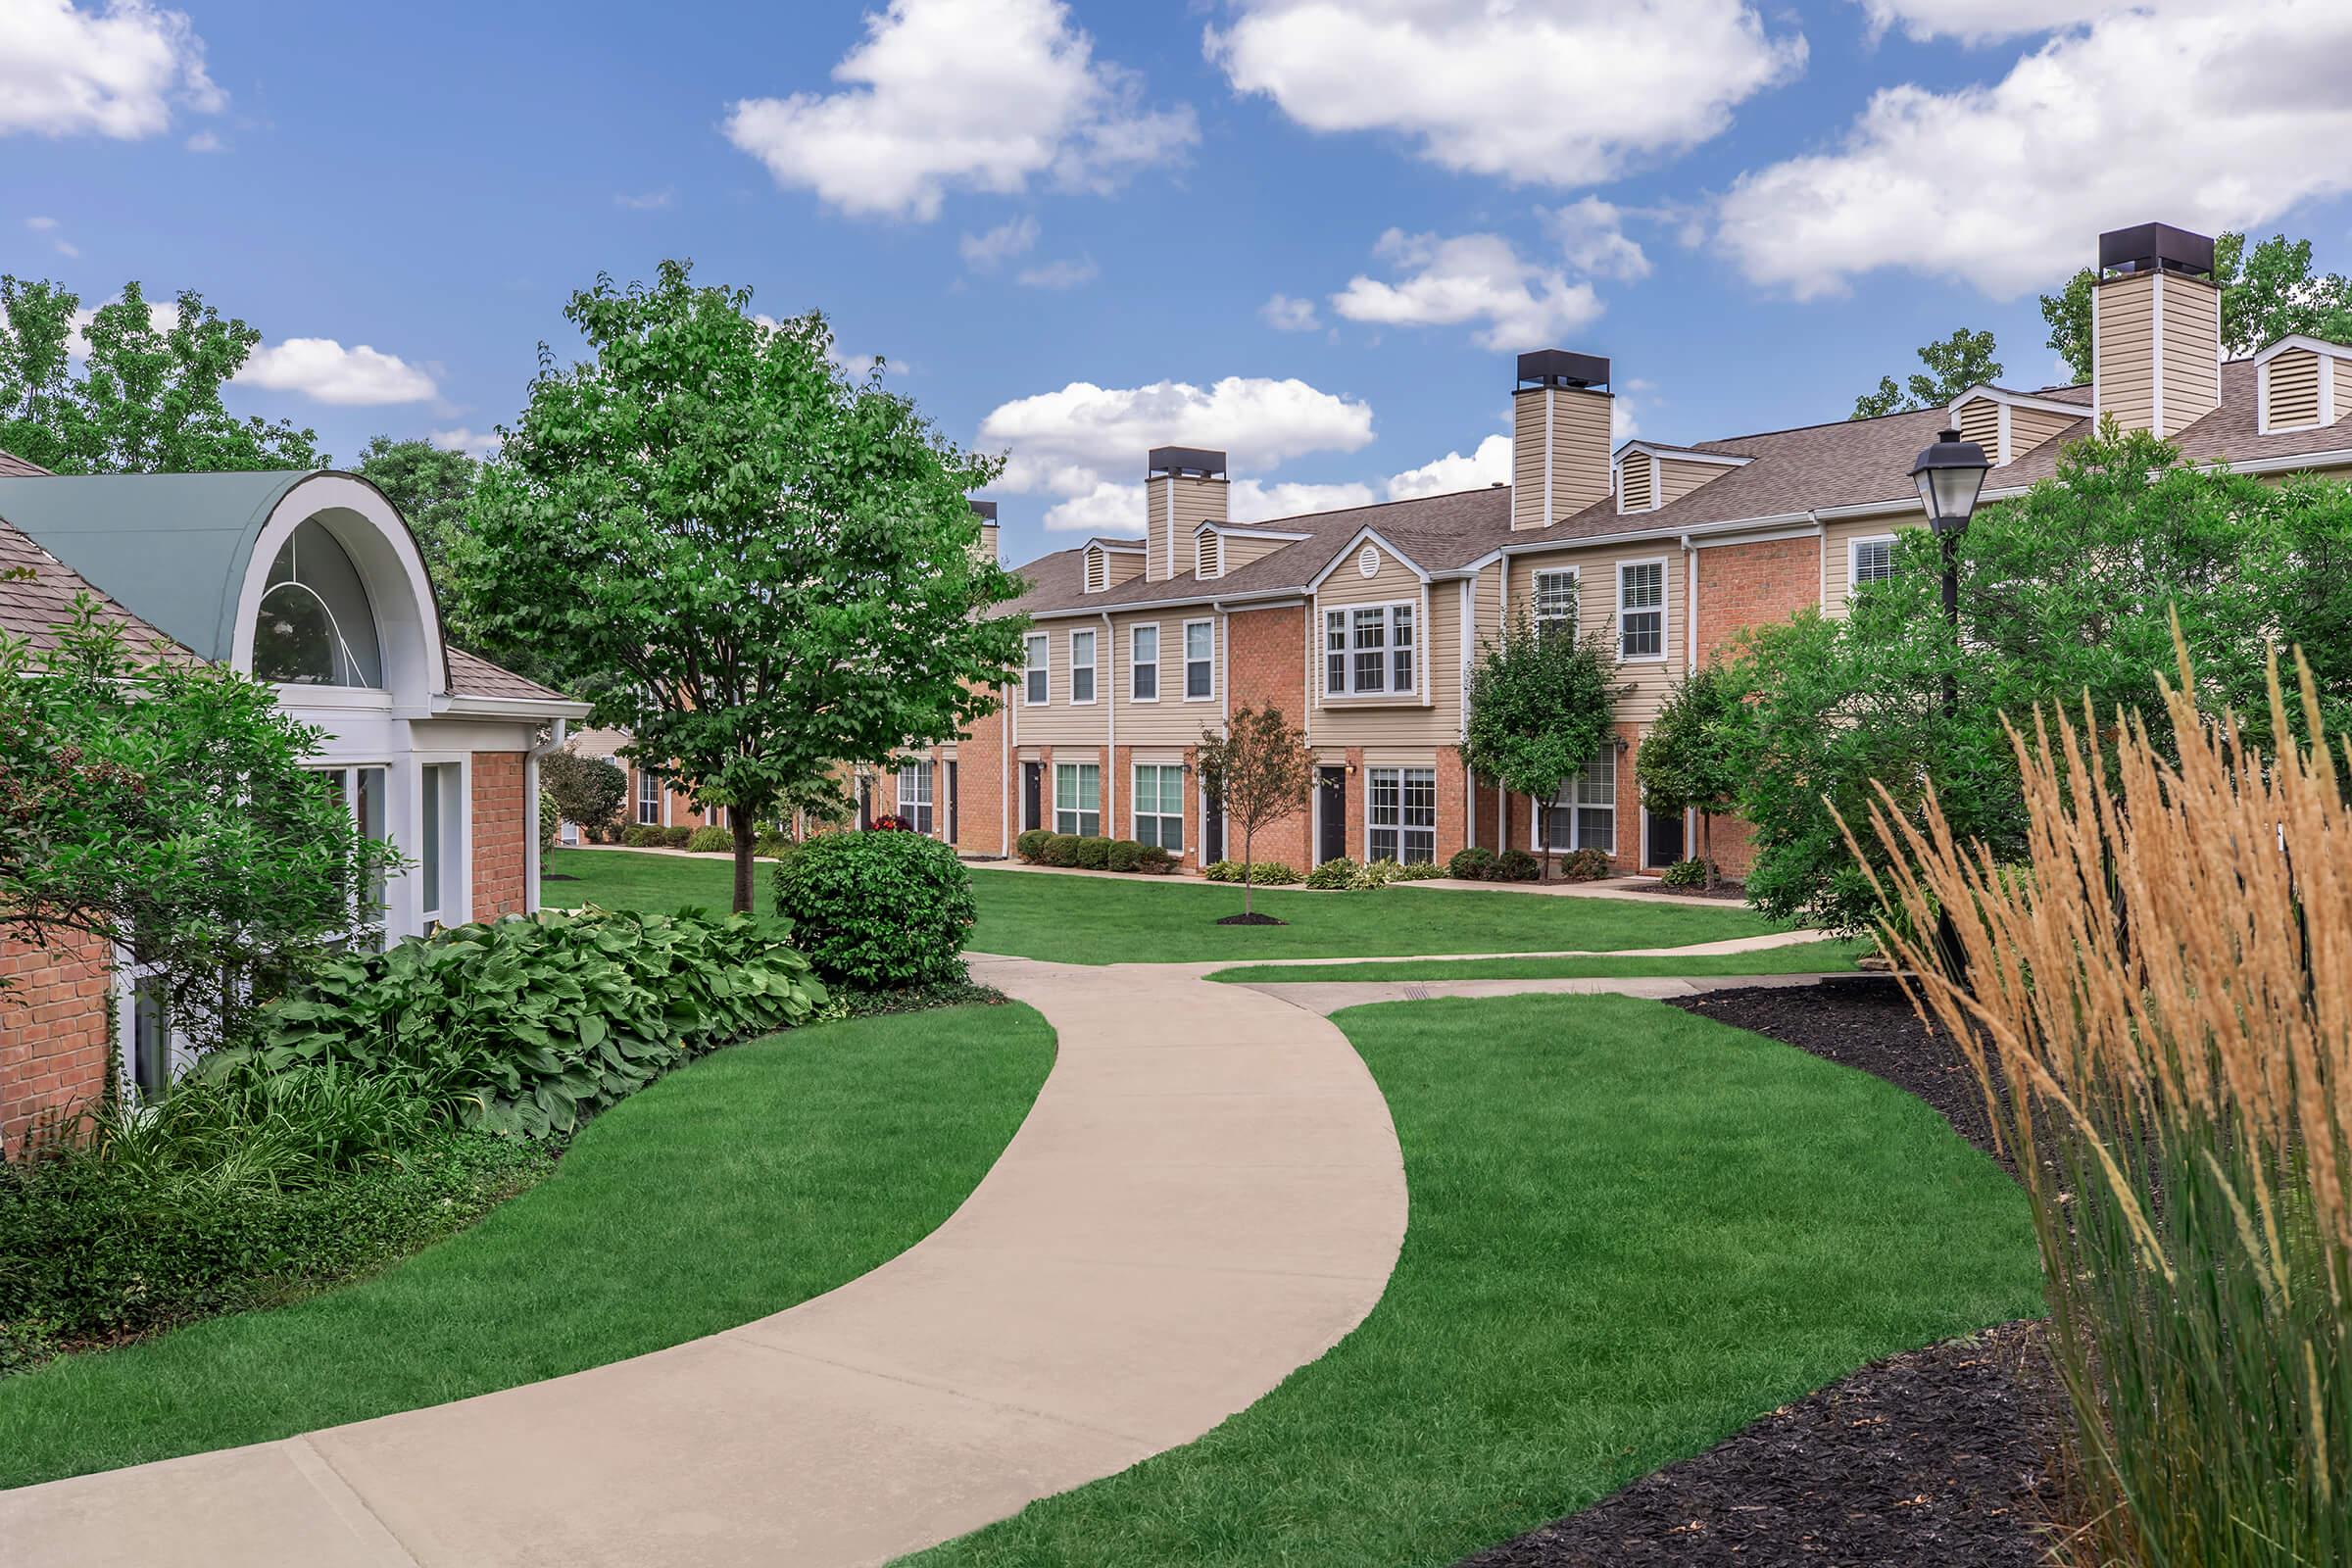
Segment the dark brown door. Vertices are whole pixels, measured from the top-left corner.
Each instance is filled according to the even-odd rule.
[[[1319,830],[1318,863],[1345,856],[1347,852],[1346,799],[1347,773],[1344,767],[1328,766],[1319,769],[1318,805]]]
[[[958,820],[959,791],[957,787],[957,763],[954,760],[945,763],[947,841],[952,847],[959,843]]]
[[[1024,831],[1041,827],[1043,763],[1031,761],[1023,763],[1022,818]]]

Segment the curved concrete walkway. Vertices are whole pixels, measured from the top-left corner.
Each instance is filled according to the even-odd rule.
[[[300,1437],[0,1494],[0,1562],[18,1565],[238,1565],[243,1568],[447,1565],[868,1565],[959,1534],[1201,1435],[1345,1337],[1379,1300],[1405,1230],[1406,1195],[1396,1137],[1378,1088],[1336,1027],[1270,997],[1155,965],[1084,967],[983,958],[975,975],[1041,1009],[1059,1034],[1057,1060],[1031,1113],[986,1179],[942,1229],[882,1268],[794,1309],[681,1347],[564,1378]]]

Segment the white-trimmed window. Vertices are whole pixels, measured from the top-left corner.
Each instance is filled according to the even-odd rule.
[[[1041,707],[1050,701],[1050,668],[1051,641],[1049,633],[1040,632],[1029,634],[1025,640],[1024,705]]]
[[[1571,567],[1538,570],[1534,577],[1533,621],[1540,632],[1561,631],[1572,637],[1576,634],[1579,607],[1579,571]]]
[[[1621,563],[1618,567],[1618,616],[1621,662],[1656,661],[1665,659],[1665,586],[1666,563],[1662,560]]]
[[[1856,590],[1866,583],[1888,580],[1894,575],[1894,537],[1889,535],[1854,539],[1849,542],[1849,585]]]
[[[1073,630],[1070,635],[1070,699],[1073,705],[1092,705],[1096,699],[1096,662],[1097,633],[1092,630]]]
[[[464,801],[463,763],[441,762],[420,765],[420,842],[417,853],[421,921],[425,927],[465,924],[469,912],[465,909],[462,863]]]
[[[139,1104],[160,1101],[183,1065],[183,1053],[177,1049],[171,1023],[168,984],[159,970],[144,966],[133,973],[121,1006],[122,1066],[123,1083]]]
[[[637,775],[636,808],[636,822],[640,825],[660,825],[662,811],[662,787],[660,777],[654,769],[640,765]]]
[[[1435,858],[1436,814],[1436,772],[1427,768],[1373,767],[1367,770],[1366,859],[1390,859],[1408,864],[1433,862]]]
[[[379,842],[386,841],[388,829],[387,797],[389,768],[381,765],[358,765],[324,769],[337,800],[352,816],[361,837]],[[385,921],[385,891],[381,871],[373,874],[361,896],[361,907],[353,911],[354,924],[350,935],[355,945],[382,947]]]
[[[1090,763],[1055,763],[1055,831],[1060,834],[1093,837],[1101,832],[1100,765]]]
[[[1592,848],[1614,856],[1616,849],[1616,754],[1613,745],[1604,745],[1578,774],[1561,784],[1549,815],[1547,848],[1556,854]]]
[[[1326,611],[1326,695],[1335,696],[1391,694],[1409,695],[1415,691],[1415,607],[1408,602]]]
[[[1157,846],[1173,855],[1183,852],[1183,767],[1172,764],[1137,764],[1134,770],[1133,837],[1146,846]]]
[[[918,832],[928,835],[934,828],[934,763],[928,760],[910,760],[902,763],[898,771],[898,815],[912,824]]]
[[[1156,622],[1134,625],[1130,630],[1131,699],[1137,702],[1156,702],[1158,694],[1159,641],[1160,626]]]
[[[1210,701],[1215,695],[1214,662],[1215,638],[1213,620],[1198,619],[1183,622],[1185,668],[1185,701]]]

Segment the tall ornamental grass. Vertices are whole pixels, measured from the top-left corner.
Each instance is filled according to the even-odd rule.
[[[2311,1568],[2352,1561],[2352,823],[2341,771],[2352,748],[2331,756],[2306,670],[2300,705],[2312,745],[2266,757],[2246,746],[2236,716],[2200,714],[2185,662],[2180,686],[2164,688],[2177,758],[2165,756],[2136,714],[2107,729],[2037,715],[2032,744],[2012,729],[2032,817],[2028,865],[2004,865],[1957,841],[1932,799],[1921,830],[1881,801],[1872,824],[1892,855],[1887,945],[1913,973],[1914,999],[1961,1044],[2031,1196],[2044,1263],[2053,1348],[2074,1407],[2072,1467],[2084,1494],[2083,1521],[2065,1550],[2078,1561],[2184,1567]],[[1930,934],[1937,908],[1954,911],[1966,979],[1939,968]],[[2274,665],[2270,735],[2293,734]]]

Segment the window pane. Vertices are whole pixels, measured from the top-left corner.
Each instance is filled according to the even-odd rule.
[[[1892,541],[1874,540],[1856,543],[1853,548],[1853,581],[1858,586],[1863,583],[1889,579],[1893,575],[1892,557]]]
[[[1574,626],[1577,610],[1577,575],[1571,571],[1548,570],[1537,573],[1534,616],[1541,626]]]
[[[1213,625],[1209,622],[1192,622],[1185,627],[1186,645],[1187,660],[1207,660],[1212,657],[1213,641]]]
[[[1392,690],[1408,693],[1414,689],[1413,612],[1410,607],[1398,606],[1393,612]]]
[[[1621,570],[1621,607],[1628,610],[1655,608],[1663,604],[1663,564],[1653,562],[1625,565]]]
[[[376,687],[383,681],[375,622],[366,589],[350,557],[324,524],[312,518],[300,524],[288,538],[271,566],[255,624],[253,670],[257,678],[288,683]]]
[[[442,828],[441,816],[443,764],[427,764],[420,768],[421,815],[422,819],[419,860],[422,910],[427,916],[438,916],[441,907],[442,852],[441,848]]]
[[[1355,652],[1353,670],[1353,689],[1358,692],[1377,693],[1387,689],[1386,668],[1387,624],[1385,612],[1379,609],[1358,610],[1352,612],[1353,645]]]
[[[1157,662],[1158,630],[1157,625],[1143,625],[1134,628],[1133,659],[1137,663],[1153,663]]]
[[[1139,701],[1156,700],[1156,663],[1138,662],[1132,666],[1132,696]]]
[[[1348,688],[1348,669],[1346,617],[1344,612],[1334,611],[1326,613],[1326,690],[1332,694],[1343,694]]]

